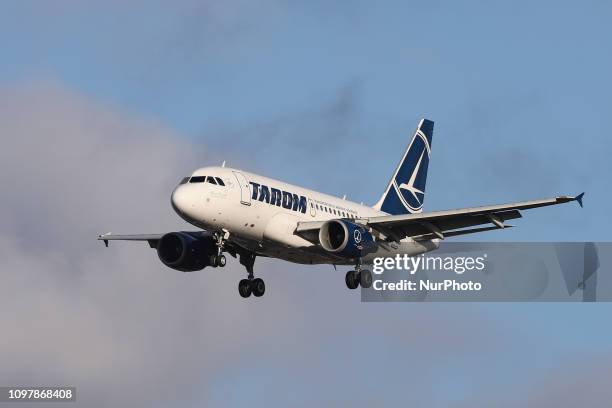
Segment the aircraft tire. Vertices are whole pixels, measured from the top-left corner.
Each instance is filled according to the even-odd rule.
[[[372,285],[373,280],[372,275],[370,271],[365,269],[360,271],[359,275],[359,284],[360,284],[362,288],[370,288]]]
[[[238,288],[239,293],[241,297],[246,298],[250,296],[252,292],[251,283],[250,281],[246,279],[242,279],[239,283]]]
[[[225,256],[221,254],[222,255],[217,256],[217,262],[218,266],[223,267],[225,266],[227,261]]]
[[[360,278],[359,277],[359,273],[356,271],[348,271],[345,276],[345,280],[346,286],[350,289],[356,289],[359,285]]]
[[[265,291],[265,285],[264,281],[260,278],[256,278],[251,281],[250,284],[252,291],[253,295],[256,297],[260,297],[264,295]]]
[[[209,260],[210,266],[215,267],[219,266],[219,262],[218,257],[217,255],[210,255]]]

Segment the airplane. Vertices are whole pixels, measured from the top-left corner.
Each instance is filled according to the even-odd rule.
[[[178,231],[159,234],[119,235],[109,233],[97,236],[107,246],[111,240],[147,241],[150,247],[156,249],[160,261],[167,267],[184,272],[198,271],[206,267],[222,267],[226,265],[225,252],[238,259],[247,270],[247,278],[239,281],[238,290],[241,297],[261,297],[265,292],[264,280],[254,277],[254,264],[256,257],[270,257],[301,264],[355,265],[345,276],[345,284],[350,289],[372,286],[372,273],[363,267],[378,257],[393,257],[398,254],[413,256],[437,249],[441,240],[457,236],[512,227],[505,222],[522,217],[522,210],[577,201],[582,208],[583,194],[497,205],[429,212],[422,211],[427,173],[431,150],[434,122],[422,118],[379,201],[371,207],[241,170],[223,166],[199,168],[181,181],[171,194],[171,205],[180,218],[200,229],[196,231]]]

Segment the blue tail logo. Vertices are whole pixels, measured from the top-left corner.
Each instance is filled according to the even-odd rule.
[[[426,180],[429,161],[431,153],[431,145],[433,133],[433,122],[424,118],[420,123],[416,131],[385,192],[375,207],[390,214],[404,214],[421,212],[424,200]]]

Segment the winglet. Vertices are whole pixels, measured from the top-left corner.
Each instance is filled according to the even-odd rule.
[[[583,208],[583,197],[585,193],[583,192],[581,193],[575,197],[576,202],[577,201],[581,208]]]
[[[107,239],[103,239],[109,235],[111,235],[111,232],[107,232],[109,233],[102,234],[98,236],[98,240],[102,240],[107,248],[108,248],[109,244],[109,240]]]

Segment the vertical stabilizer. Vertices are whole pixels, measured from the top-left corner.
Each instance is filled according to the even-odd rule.
[[[434,122],[423,118],[417,128],[384,193],[374,208],[394,215],[421,212],[424,200],[427,173],[431,150]]]

